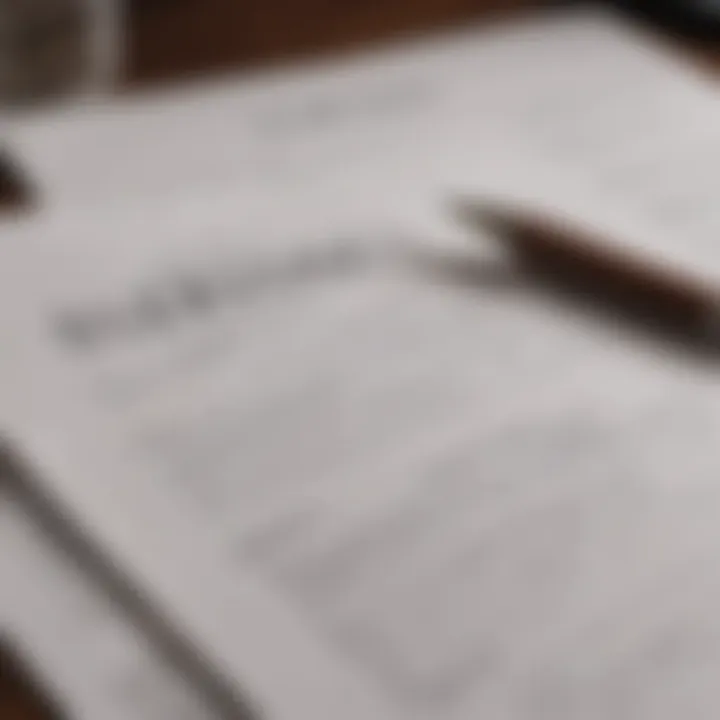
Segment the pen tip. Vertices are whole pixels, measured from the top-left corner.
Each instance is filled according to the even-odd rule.
[[[450,210],[453,216],[463,223],[475,229],[481,229],[496,232],[503,232],[508,226],[507,214],[498,203],[481,198],[473,198],[465,196],[456,196],[450,199]]]

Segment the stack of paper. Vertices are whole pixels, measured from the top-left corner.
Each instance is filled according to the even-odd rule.
[[[0,426],[26,486],[80,543],[60,552],[24,506],[9,496],[2,528],[0,622],[79,719],[256,716],[271,720],[466,719],[511,720],[715,718],[720,651],[717,562],[720,534],[719,464],[712,447],[720,412],[713,369],[566,306],[518,278],[488,238],[461,233],[447,213],[453,193],[480,193],[561,207],[637,248],[712,274],[720,258],[711,245],[718,110],[714,88],[610,15],[577,12],[546,15],[500,31],[473,31],[334,66],[220,82],[214,87],[37,117],[10,128],[9,143],[40,191],[44,212],[2,228],[0,259]],[[102,558],[115,583],[75,563],[80,544]],[[151,616],[173,637],[172,654],[143,619]],[[131,613],[118,585],[137,597]],[[662,214],[674,206],[672,228]]]

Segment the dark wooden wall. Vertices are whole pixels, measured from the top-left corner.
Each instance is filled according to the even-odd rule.
[[[295,57],[340,49],[386,38],[405,32],[422,31],[472,18],[500,16],[540,2],[534,0],[134,0],[131,11],[131,32],[128,46],[129,78],[132,83],[152,81],[204,69],[217,69],[235,65],[261,62],[270,58]]]

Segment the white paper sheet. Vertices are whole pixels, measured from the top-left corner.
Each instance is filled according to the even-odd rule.
[[[417,153],[411,127],[397,150],[340,174],[319,173],[314,181],[231,187],[186,202],[102,213],[81,223],[57,217],[5,229],[0,255],[0,420],[42,478],[42,490],[127,570],[169,620],[273,720],[441,720],[537,720],[544,717],[607,718],[605,701],[633,720],[656,720],[665,698],[677,716],[716,717],[711,698],[697,695],[678,664],[696,666],[699,679],[719,669],[712,655],[695,656],[695,637],[716,624],[708,594],[718,584],[712,558],[720,541],[718,469],[712,448],[720,411],[713,369],[557,304],[511,277],[481,241],[465,245],[441,218],[448,187],[483,189],[558,204],[637,243],[655,229],[635,203],[625,208],[597,189],[597,175],[567,160],[553,173],[538,138],[504,127],[497,116],[471,147],[460,132]],[[561,65],[578,56],[617,79],[628,64],[653,88],[666,87],[673,102],[686,95],[681,77],[639,54],[611,24],[560,23],[554,42],[528,26],[516,42],[549,62],[517,65],[525,84],[498,83],[510,102],[528,99],[517,88],[542,87],[550,67],[567,80]],[[681,661],[659,674],[649,651],[666,626],[676,626]],[[474,88],[456,100],[471,128],[480,97]],[[296,167],[315,171],[316,146]],[[695,606],[699,631],[687,624]]]
[[[242,196],[242,204],[252,203],[245,193],[282,186],[293,188],[326,183],[356,169],[379,164],[387,169],[397,148],[411,146],[418,157],[429,156],[432,163],[460,146],[480,164],[484,147],[498,142],[492,131],[522,117],[506,91],[528,93],[527,104],[544,97],[547,77],[566,76],[569,54],[574,60],[582,46],[582,61],[594,67],[604,63],[607,49],[625,51],[635,37],[609,14],[586,9],[561,13],[539,13],[500,29],[472,28],[427,40],[409,41],[345,59],[310,63],[304,67],[241,74],[186,87],[69,108],[61,112],[27,117],[7,128],[8,145],[49,208],[84,210],[96,206],[192,197],[232,185]],[[500,142],[512,144],[518,140],[505,134]]]
[[[680,578],[714,576],[712,555],[720,541],[717,466],[711,447],[720,416],[714,373],[561,307],[504,276],[482,252],[436,242],[432,229],[411,228],[419,254],[408,252],[408,225],[384,225],[353,203],[358,194],[336,187],[336,194],[276,196],[264,208],[240,218],[233,197],[187,209],[164,226],[137,218],[101,226],[27,224],[3,245],[0,302],[2,414],[10,436],[36,469],[42,490],[129,573],[174,625],[272,720],[423,718],[537,719],[533,698],[549,693],[578,717],[596,718],[601,702],[590,693],[574,704],[576,663],[588,673],[621,672],[624,648],[609,641],[613,630],[645,617],[653,592],[683,594]],[[633,688],[632,720],[650,718],[655,690],[648,682]],[[463,282],[441,258],[479,264],[475,283]],[[671,671],[661,690],[671,692],[675,676]]]
[[[199,691],[168,662],[116,603],[58,539],[50,534],[20,500],[4,489],[0,495],[0,575],[3,581],[0,596],[0,633],[10,640],[41,684],[57,702],[64,717],[76,720],[209,720],[216,717]]]

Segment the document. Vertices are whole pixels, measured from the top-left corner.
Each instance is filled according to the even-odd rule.
[[[447,243],[430,227],[376,215],[377,207],[355,203],[362,186],[275,194],[253,212],[239,212],[235,195],[187,206],[157,223],[141,212],[104,224],[99,217],[83,226],[50,219],[6,232],[0,255],[0,419],[6,438],[32,470],[37,490],[113,560],[189,646],[211,661],[226,683],[241,690],[258,716],[272,720],[536,720],[541,717],[603,718],[611,715],[635,720],[688,715],[712,702],[708,678],[716,671],[716,593],[719,496],[713,446],[720,411],[714,370],[568,308],[514,276],[481,237]]]
[[[0,597],[0,633],[27,664],[38,683],[58,705],[58,711],[71,720],[213,720],[219,717],[210,710],[206,699],[154,646],[92,574],[87,572],[68,548],[63,546],[19,499],[4,489],[0,498],[0,576],[3,582]]]
[[[37,489],[112,560],[193,650],[212,662],[226,685],[241,691],[258,716],[269,720],[540,720],[624,717],[632,720],[717,716],[718,462],[712,449],[720,419],[715,370],[678,349],[572,309],[519,276],[485,236],[469,237],[453,228],[445,205],[455,192],[496,193],[515,200],[553,204],[629,244],[711,271],[720,253],[697,254],[698,214],[661,235],[655,210],[665,207],[659,179],[673,167],[669,156],[684,162],[689,126],[713,148],[714,98],[701,78],[680,71],[634,42],[608,16],[578,15],[543,27],[529,22],[510,41],[478,43],[472,34],[435,67],[425,54],[383,68],[383,83],[424,57],[421,87],[431,74],[454,99],[414,116],[360,130],[349,121],[337,135],[330,128],[255,164],[235,160],[182,176],[205,152],[168,172],[162,163],[146,167],[139,181],[154,202],[134,201],[120,165],[116,203],[92,169],[99,209],[80,219],[80,181],[42,218],[0,228],[0,428],[32,471]],[[644,164],[633,193],[616,194],[631,165],[656,154],[656,172]],[[696,189],[709,166],[694,163],[681,189]],[[214,158],[232,158],[232,148],[257,147],[218,142]],[[280,96],[264,80],[252,89],[265,100]],[[166,123],[155,125],[158,148],[173,134]],[[219,139],[232,113],[212,115]],[[648,106],[662,120],[645,132]]]

